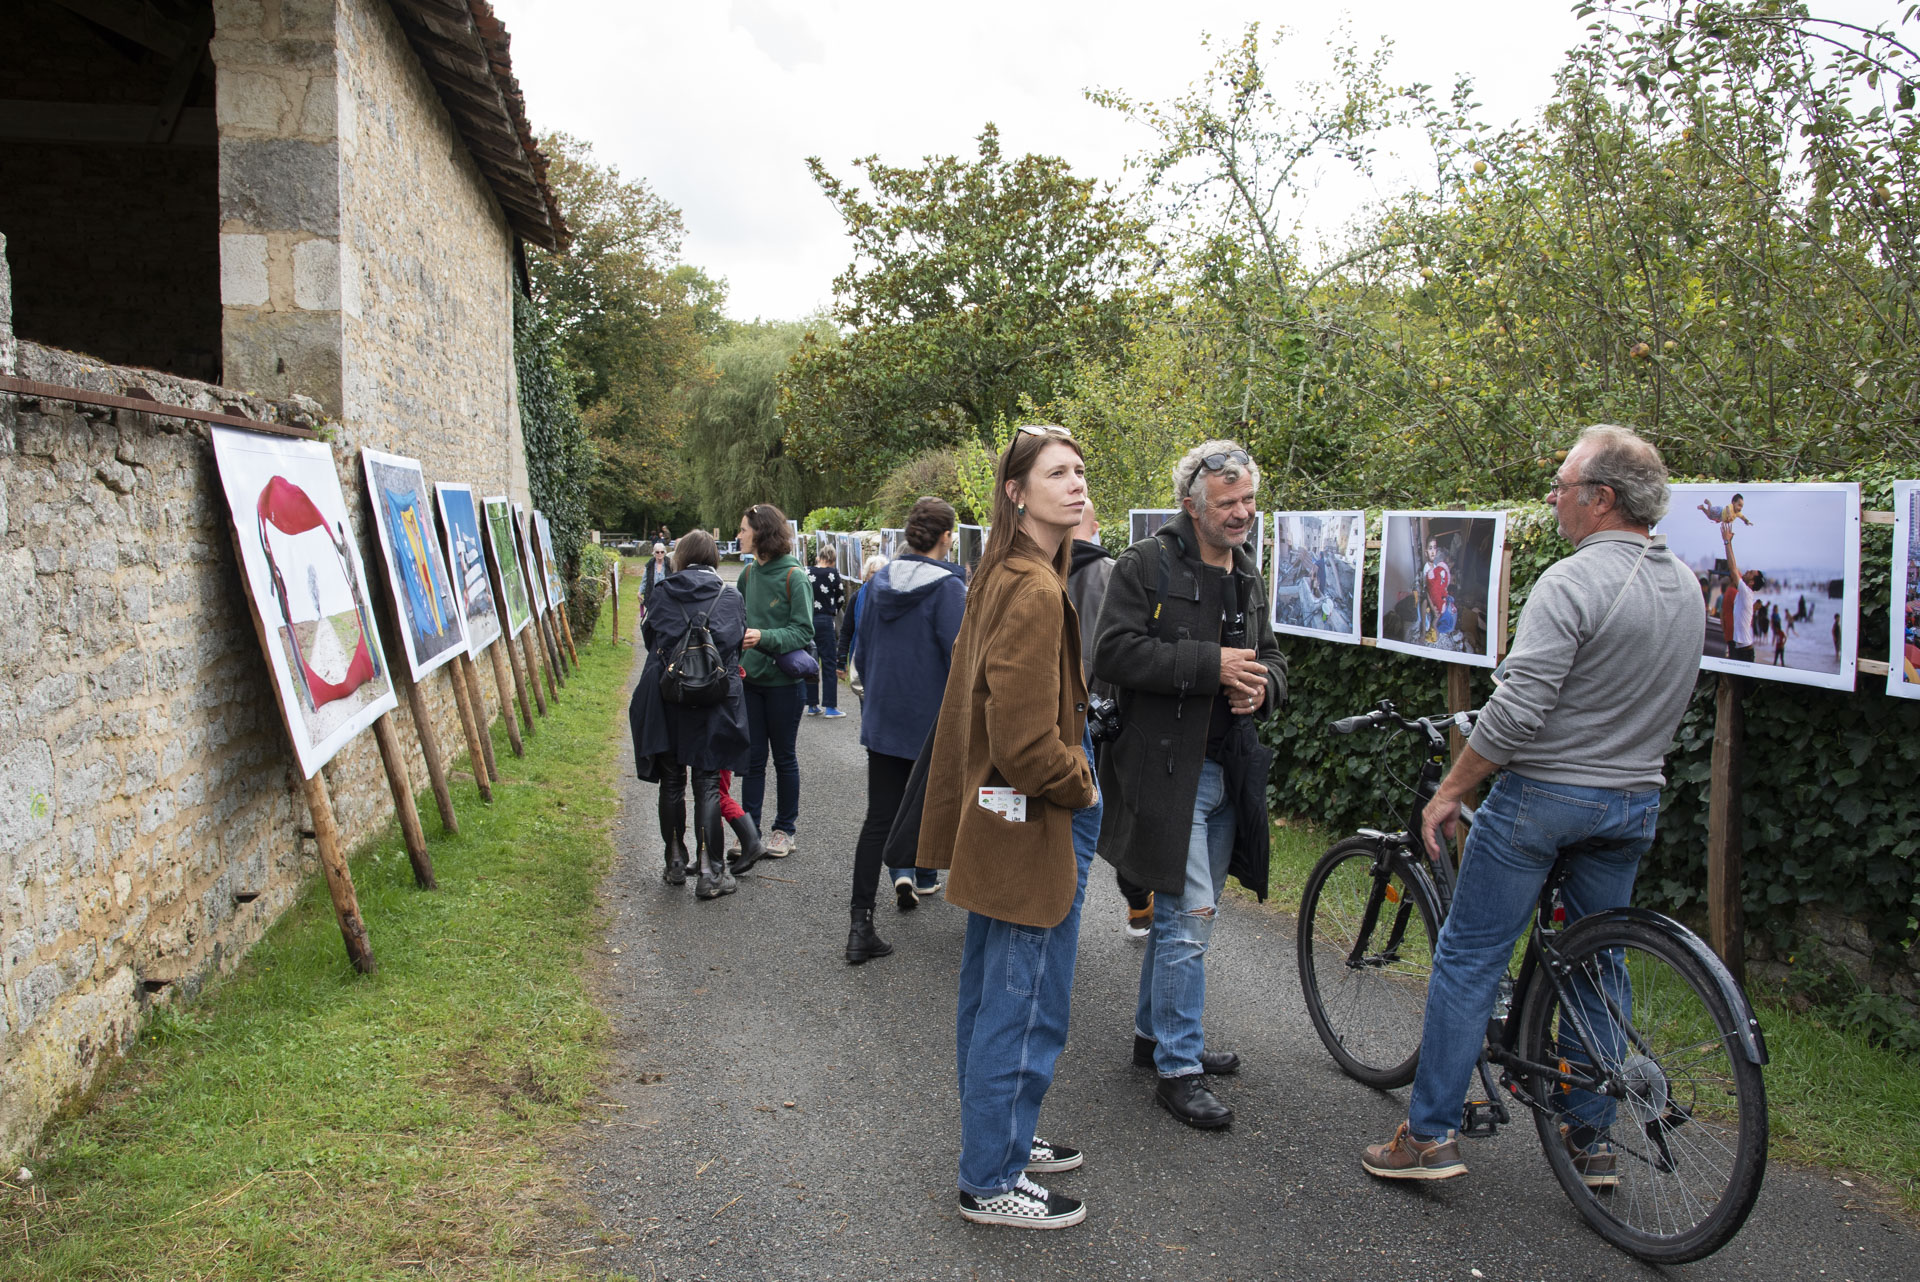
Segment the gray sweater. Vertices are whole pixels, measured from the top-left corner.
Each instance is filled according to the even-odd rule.
[[[1539,578],[1525,605],[1505,667],[1505,679],[1483,709],[1469,743],[1481,756],[1530,778],[1567,785],[1640,791],[1664,784],[1663,761],[1695,684],[1705,632],[1705,609],[1697,577],[1656,538],[1635,575],[1634,566],[1645,540],[1625,530],[1594,533]]]

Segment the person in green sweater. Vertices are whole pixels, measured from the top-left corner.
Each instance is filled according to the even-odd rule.
[[[798,730],[804,705],[802,678],[782,672],[776,660],[781,654],[810,647],[814,634],[810,578],[791,552],[791,533],[785,514],[773,504],[756,504],[744,513],[738,529],[739,546],[754,557],[742,571],[737,586],[744,599],[747,627],[742,661],[749,736],[748,769],[744,777],[742,805],[757,827],[768,834],[765,844],[767,856],[779,859],[793,853],[799,804]],[[776,811],[770,833],[761,821],[769,747],[772,753],[776,782]]]

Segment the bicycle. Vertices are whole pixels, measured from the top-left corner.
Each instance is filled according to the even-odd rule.
[[[1670,917],[1642,908],[1613,908],[1568,923],[1558,896],[1576,850],[1563,851],[1549,876],[1515,968],[1504,975],[1476,1072],[1484,1097],[1464,1102],[1460,1135],[1485,1138],[1512,1120],[1508,1099],[1530,1110],[1552,1173],[1587,1223],[1609,1242],[1650,1263],[1680,1263],[1709,1256],[1738,1233],[1758,1196],[1766,1166],[1768,1123],[1761,1068],[1768,1060],[1762,1031],[1741,987],[1703,939]],[[1300,981],[1316,1031],[1344,1073],[1381,1090],[1405,1086],[1416,1074],[1432,949],[1453,898],[1459,872],[1450,849],[1427,858],[1420,835],[1421,817],[1445,770],[1448,728],[1470,731],[1475,713],[1412,719],[1382,700],[1373,711],[1331,723],[1340,735],[1371,728],[1421,734],[1425,752],[1407,825],[1394,831],[1365,828],[1335,844],[1317,863],[1304,890],[1296,941]]]

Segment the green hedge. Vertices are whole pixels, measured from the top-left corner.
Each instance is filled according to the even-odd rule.
[[[1863,920],[1889,963],[1920,938],[1916,821],[1920,816],[1920,702],[1888,697],[1881,677],[1862,675],[1853,694],[1758,680],[1747,696],[1742,885],[1750,934],[1767,940],[1782,957],[1801,945],[1792,926],[1797,909],[1820,907]],[[1278,750],[1268,797],[1275,812],[1302,816],[1339,830],[1404,818],[1406,787],[1419,767],[1416,751],[1406,740],[1340,739],[1325,728],[1330,719],[1363,711],[1383,697],[1415,716],[1445,710],[1445,668],[1437,662],[1360,647],[1282,636],[1290,664],[1291,702],[1263,733]],[[1703,672],[1669,758],[1659,837],[1642,869],[1637,893],[1644,904],[1698,920],[1705,896],[1705,845],[1716,675]],[[1541,571],[1568,552],[1545,504],[1510,506],[1507,541],[1513,552],[1509,626]],[[1876,660],[1888,652],[1891,528],[1864,526],[1859,654]],[[1888,510],[1895,469],[1885,468],[1803,480],[1859,480],[1864,510]],[[1379,553],[1367,552],[1363,630],[1371,635]],[[1472,696],[1476,706],[1492,693],[1486,670],[1473,669]]]
[[[576,638],[592,638],[609,588],[609,574],[612,565],[620,559],[611,549],[601,544],[586,542],[580,545],[575,577],[567,586],[567,605],[571,627]]]

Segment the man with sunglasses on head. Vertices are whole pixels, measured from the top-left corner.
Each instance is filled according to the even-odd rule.
[[[1235,1053],[1204,1048],[1205,955],[1228,872],[1264,899],[1269,845],[1264,796],[1270,752],[1258,742],[1252,719],[1272,713],[1285,700],[1287,665],[1272,634],[1265,590],[1250,547],[1260,472],[1242,446],[1218,439],[1191,449],[1173,468],[1174,491],[1183,508],[1152,537],[1131,545],[1116,559],[1096,629],[1093,673],[1116,688],[1123,728],[1100,760],[1099,781],[1106,808],[1098,850],[1127,879],[1154,892],[1153,917],[1143,960],[1135,1022],[1134,1064],[1157,1071],[1156,1100],[1189,1127],[1211,1130],[1230,1126],[1234,1114],[1209,1089],[1206,1077],[1235,1073],[1240,1063]]]
[[[1655,447],[1627,428],[1601,424],[1584,430],[1547,489],[1560,531],[1575,550],[1542,573],[1528,597],[1497,689],[1481,710],[1472,735],[1422,814],[1422,836],[1431,852],[1453,833],[1462,804],[1489,777],[1495,780],[1468,834],[1454,897],[1435,947],[1409,1115],[1388,1140],[1363,1150],[1362,1169],[1382,1179],[1436,1181],[1466,1174],[1457,1139],[1463,1108],[1499,985],[1561,851],[1574,849],[1560,891],[1569,920],[1630,902],[1637,868],[1655,833],[1665,756],[1695,685],[1706,622],[1697,577],[1649,528],[1667,513],[1668,472]],[[1565,1111],[1582,1124],[1562,1126],[1562,1140],[1589,1187],[1617,1186],[1616,1156],[1605,1137],[1616,1115],[1614,1101],[1588,1095],[1574,1097]],[[1573,979],[1575,1000],[1631,1004],[1628,992],[1583,992]]]

